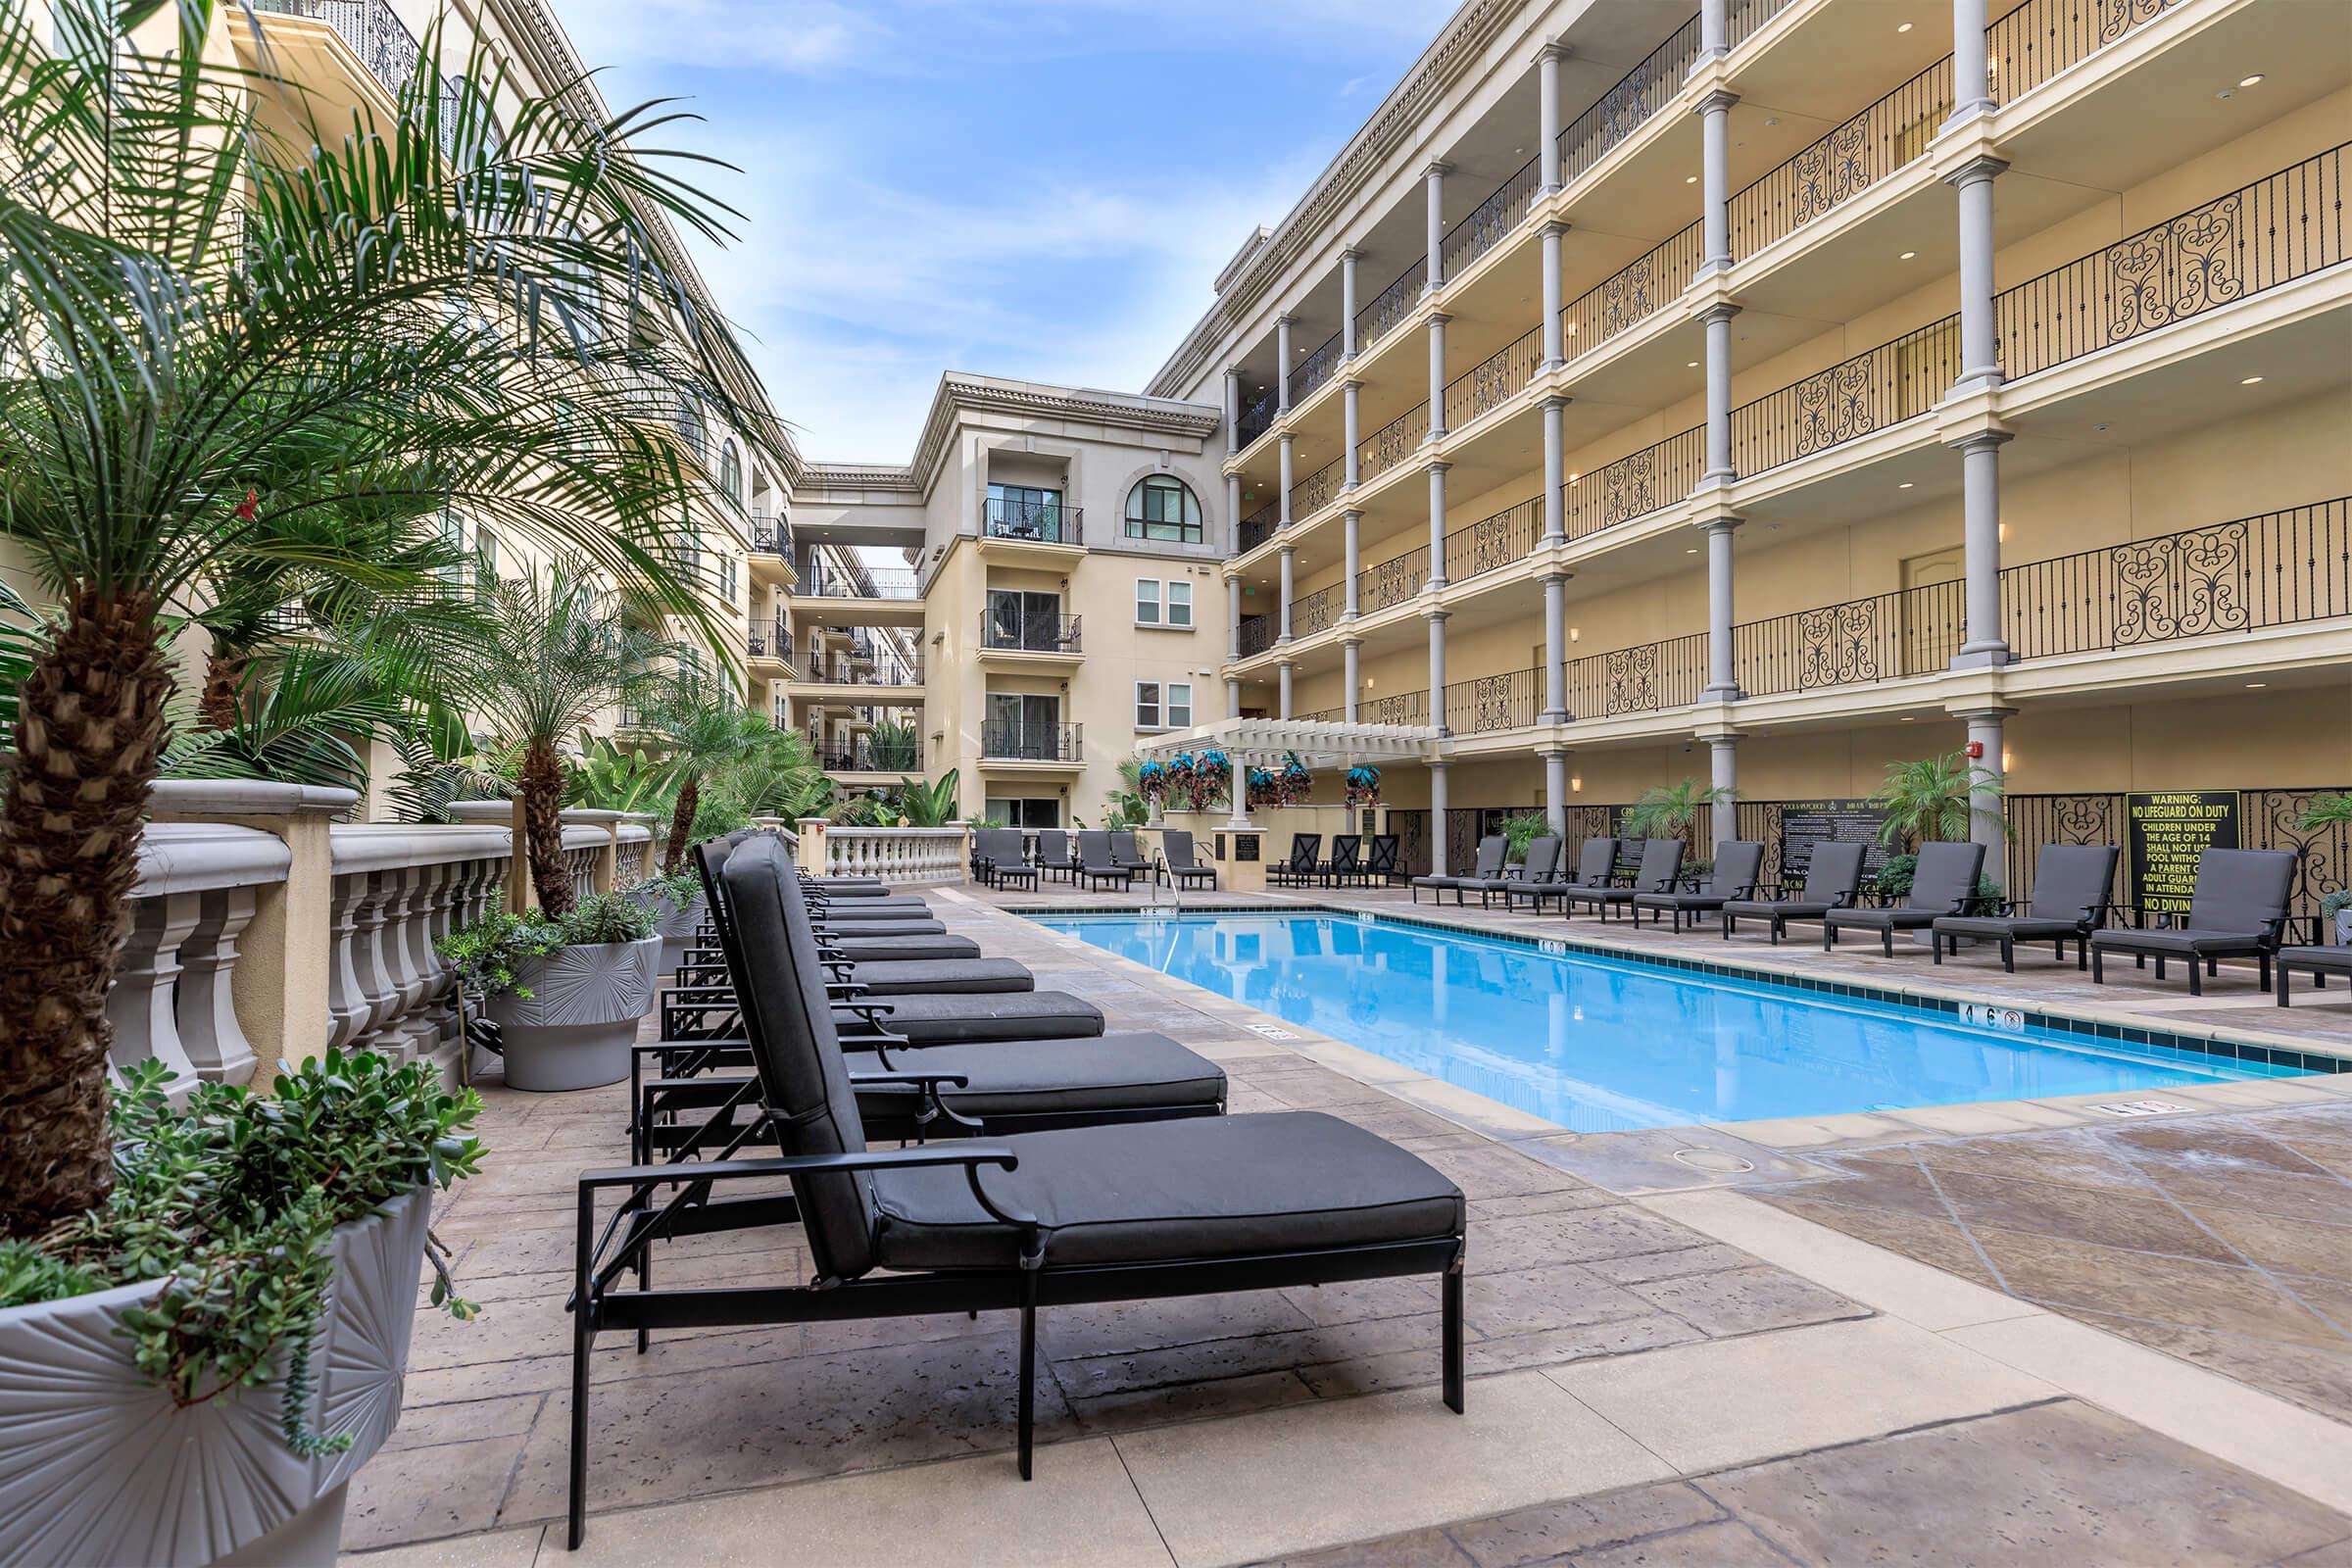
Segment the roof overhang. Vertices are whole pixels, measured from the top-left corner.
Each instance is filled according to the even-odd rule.
[[[1421,761],[1433,757],[1441,735],[1434,727],[1267,718],[1232,718],[1154,738],[1137,747],[1143,757],[1162,760],[1181,753],[1215,749],[1250,767],[1278,765],[1295,754],[1304,765],[1332,767],[1363,762]]]

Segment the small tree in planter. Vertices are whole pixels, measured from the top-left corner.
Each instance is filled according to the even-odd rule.
[[[626,1076],[637,1026],[653,1003],[662,943],[655,911],[644,902],[623,893],[581,898],[559,917],[539,908],[519,915],[500,910],[451,935],[436,946],[498,1030],[509,1088],[537,1092],[565,1091],[613,1083]]]
[[[1517,812],[1504,819],[1500,826],[1506,841],[1506,861],[1513,864],[1524,864],[1533,841],[1550,831],[1548,817],[1543,810]]]
[[[1875,884],[1881,898],[1894,899],[1910,891],[1918,847],[1929,842],[1966,842],[1972,835],[1972,826],[1980,816],[1997,825],[2004,840],[2011,833],[2006,816],[1997,806],[1987,808],[1976,805],[1980,794],[1998,800],[2004,790],[2001,775],[1972,761],[1961,752],[1948,756],[1890,762],[1883,785],[1869,800],[1886,813],[1880,838],[1894,853],[1881,868]],[[2002,896],[2000,881],[1989,872],[1981,872],[1977,896],[1988,906]]]
[[[2340,828],[2352,833],[2352,792],[2338,792],[2319,798],[2298,821],[2298,829],[2308,832],[2318,832]],[[2336,945],[2352,946],[2352,889],[2338,889],[2324,895],[2321,904],[2322,918]]]
[[[1669,837],[1682,839],[1691,852],[1685,861],[1686,872],[1699,875],[1712,866],[1712,846],[1701,847],[1690,843],[1691,832],[1702,809],[1729,809],[1734,805],[1734,791],[1725,787],[1700,785],[1694,778],[1687,776],[1675,784],[1649,787],[1624,814],[1622,825],[1624,836],[1639,838]]]

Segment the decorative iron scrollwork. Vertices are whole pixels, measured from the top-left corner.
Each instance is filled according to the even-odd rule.
[[[1797,686],[1802,690],[1875,681],[1880,678],[1879,641],[1879,600],[1874,598],[1846,603],[1800,613],[1797,618],[1798,644]]]
[[[1878,426],[1870,391],[1874,384],[1874,356],[1865,354],[1833,367],[1798,383],[1794,389],[1796,419],[1795,455],[1803,456],[1867,433]]]
[[[1610,653],[1604,658],[1604,712],[1608,714],[1658,710],[1662,707],[1658,678],[1658,644],[1652,643]]]
[[[2231,522],[2111,547],[2109,558],[2113,572],[2111,645],[2119,647],[2245,629],[2251,624],[2245,595],[2247,530],[2244,522]]]
[[[2110,341],[2121,341],[2230,302],[2245,292],[2243,244],[2244,191],[2234,192],[2108,248],[2105,254],[2111,299]]]

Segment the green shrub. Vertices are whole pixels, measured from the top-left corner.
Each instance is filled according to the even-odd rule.
[[[647,904],[624,894],[601,894],[582,898],[568,914],[558,920],[537,909],[521,914],[500,910],[455,932],[436,945],[436,951],[454,966],[464,988],[485,1001],[511,992],[526,1000],[532,993],[515,985],[515,971],[522,960],[572,946],[606,945],[639,941],[656,934],[660,917]]]
[[[1513,864],[1524,863],[1532,841],[1550,832],[1548,816],[1544,811],[1522,811],[1507,817],[1499,827],[1507,841],[1506,861]]]

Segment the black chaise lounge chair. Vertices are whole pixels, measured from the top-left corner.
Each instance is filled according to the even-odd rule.
[[[1298,833],[1293,839],[1288,860],[1269,867],[1267,875],[1270,884],[1283,886],[1308,886],[1313,884],[1320,874],[1318,858],[1322,841],[1320,833]]]
[[[1642,911],[1650,910],[1653,925],[1661,914],[1671,914],[1673,929],[1680,933],[1688,916],[1694,926],[1700,914],[1719,913],[1727,901],[1754,898],[1764,851],[1761,841],[1731,841],[1719,843],[1706,887],[1700,891],[1638,892],[1633,901],[1635,922],[1639,925]]]
[[[1388,887],[1402,879],[1399,868],[1400,839],[1396,834],[1381,834],[1372,836],[1361,880],[1365,886]]]
[[[2130,954],[2141,961],[2153,956],[2159,981],[2165,978],[2168,958],[2186,959],[2190,994],[2201,997],[2203,978],[2217,972],[2220,957],[2250,956],[2257,958],[2261,989],[2271,990],[2271,956],[2281,946],[2297,855],[2293,851],[2206,849],[2201,854],[2189,908],[2175,926],[2099,930],[2089,940],[2093,983],[2103,983],[2102,958],[2109,954]]]
[[[1627,907],[1639,923],[1635,901],[1642,893],[1660,894],[1672,892],[1681,876],[1681,865],[1687,847],[1680,838],[1654,838],[1644,841],[1633,881],[1568,889],[1564,896],[1564,913],[1580,905],[1589,905],[1596,909],[1605,923],[1612,907]]]
[[[1740,918],[1760,918],[1768,921],[1771,941],[1777,945],[1784,937],[1788,920],[1822,920],[1831,909],[1852,907],[1858,895],[1866,846],[1857,842],[1818,842],[1811,852],[1802,887],[1793,898],[1727,899],[1720,911],[1722,937],[1729,939]]]
[[[1506,865],[1502,872],[1493,877],[1460,879],[1456,885],[1457,899],[1475,890],[1480,896],[1482,908],[1491,907],[1491,899],[1498,894],[1504,897],[1506,912],[1510,906],[1510,895],[1524,887],[1540,886],[1551,882],[1556,874],[1561,842],[1556,836],[1545,834],[1530,840],[1525,859],[1516,866]]]
[[[1131,830],[1116,830],[1109,833],[1111,862],[1128,869],[1131,881],[1149,876],[1152,867],[1142,855],[1136,834]]]
[[[1515,900],[1526,899],[1540,913],[1545,899],[1564,900],[1572,891],[1608,886],[1613,878],[1620,841],[1614,838],[1593,837],[1581,841],[1576,868],[1568,875],[1540,883],[1522,883],[1505,893],[1505,908],[1509,908]]]
[[[1433,902],[1442,903],[1443,891],[1456,891],[1457,906],[1463,903],[1461,888],[1500,875],[1507,852],[1507,840],[1502,834],[1482,837],[1477,850],[1475,864],[1469,875],[1428,875],[1411,878],[1409,882],[1410,901],[1417,904],[1419,891],[1433,892]]]
[[[1363,869],[1361,858],[1362,839],[1360,834],[1341,834],[1333,837],[1331,857],[1317,869],[1322,886],[1330,888],[1360,878]]]
[[[1212,890],[1218,885],[1215,869],[1197,860],[1194,835],[1189,831],[1169,829],[1162,832],[1163,872],[1179,889],[1202,884]]]
[[[1069,832],[1058,829],[1047,829],[1039,831],[1037,867],[1043,879],[1050,880],[1057,876],[1074,885],[1076,880],[1077,866],[1071,849]]]
[[[1835,950],[1841,931],[1871,931],[1881,935],[1884,956],[1893,957],[1895,932],[1930,929],[1937,919],[1964,913],[1975,899],[1985,847],[1977,843],[1930,842],[1922,846],[1917,858],[1912,884],[1900,906],[1870,908],[1833,908],[1823,918],[1823,951]]]
[[[1947,950],[1956,954],[1963,939],[1996,943],[2004,970],[2014,973],[2018,942],[2052,940],[2057,960],[2064,961],[2068,940],[2076,942],[2078,969],[2087,968],[2089,937],[2104,921],[2113,898],[2113,882],[2121,852],[2114,846],[2048,844],[2039,849],[2031,901],[2002,901],[1994,913],[1946,915],[1934,921],[1931,930],[1934,960],[1942,964]]]
[[[1090,889],[1106,884],[1114,884],[1121,889],[1132,888],[1135,871],[1115,858],[1111,845],[1111,836],[1107,831],[1081,831],[1077,836],[1078,875]]]
[[[1354,1125],[1312,1110],[1197,1118],[870,1150],[812,944],[780,846],[754,842],[730,857],[721,874],[743,962],[739,982],[759,1095],[779,1140],[780,1157],[587,1171],[578,1179],[566,1541],[576,1548],[585,1529],[593,1354],[600,1333],[906,1317],[1010,1308],[1020,1315],[1016,1437],[1019,1474],[1032,1474],[1037,1315],[1045,1307],[1429,1275],[1440,1281],[1443,1400],[1458,1413],[1463,1403],[1464,1197],[1455,1185],[1420,1158]],[[755,1231],[799,1220],[814,1277],[807,1287],[653,1286],[634,1281],[652,1239]],[[616,1192],[622,1202],[600,1230],[599,1197]],[[775,1420],[790,1420],[789,1401],[770,1403]]]
[[[2289,972],[2298,971],[2311,974],[2315,989],[2324,989],[2330,974],[2352,981],[2352,947],[2339,946],[2294,946],[2279,949],[2273,957],[2276,970],[2275,987],[2277,1005],[2289,1006]]]

